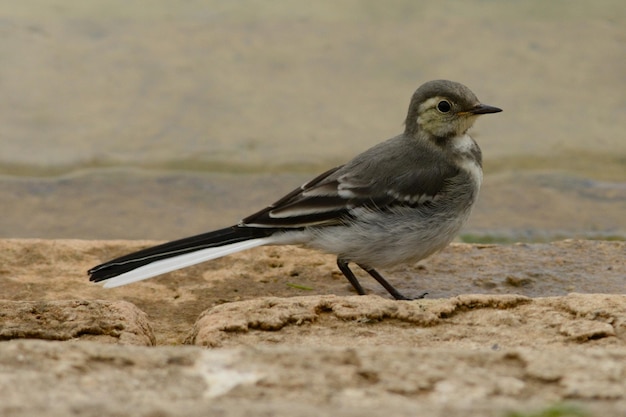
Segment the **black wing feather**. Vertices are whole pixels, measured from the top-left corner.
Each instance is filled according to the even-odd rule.
[[[415,206],[434,199],[444,193],[449,180],[459,174],[459,168],[430,149],[424,148],[421,152],[409,151],[406,146],[416,147],[415,143],[402,143],[389,146],[391,141],[398,141],[399,137],[380,145],[388,147],[384,152],[376,151],[376,147],[357,157],[348,164],[331,169],[298,188],[268,207],[242,220],[240,226],[280,228],[301,228],[311,226],[324,226],[340,224],[352,217],[353,209],[370,207],[383,210],[398,205],[408,205]],[[376,152],[377,156],[373,157],[371,152]]]

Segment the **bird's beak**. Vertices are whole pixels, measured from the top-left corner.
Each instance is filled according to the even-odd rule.
[[[478,105],[469,110],[467,113],[470,113],[476,115],[493,113],[497,113],[502,111],[502,109],[492,106],[484,104],[478,104]]]

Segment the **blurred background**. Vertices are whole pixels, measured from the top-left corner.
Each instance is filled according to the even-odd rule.
[[[7,238],[173,239],[228,225],[270,203],[323,170],[342,163],[376,143],[401,133],[410,96],[422,82],[443,77],[467,84],[483,102],[503,108],[505,112],[479,119],[472,133],[484,152],[485,179],[479,202],[460,239],[467,241],[542,241],[571,237],[626,239],[626,9],[622,0],[576,1],[441,1],[391,0],[266,2],[257,0],[222,1],[118,0],[31,0],[27,2],[0,1],[0,237]]]

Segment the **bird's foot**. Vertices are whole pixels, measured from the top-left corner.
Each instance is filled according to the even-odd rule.
[[[405,300],[409,301],[423,299],[428,293],[429,292],[424,292],[421,294],[415,297],[409,297],[402,294],[397,291],[394,292],[396,293],[389,293],[397,300]]]

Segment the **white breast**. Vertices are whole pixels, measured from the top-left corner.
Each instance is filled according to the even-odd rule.
[[[471,154],[471,151],[477,146],[475,142],[468,134],[463,134],[465,135],[458,136],[452,139],[452,143],[454,150],[460,153],[467,154]]]
[[[464,135],[456,137],[452,140],[453,149],[461,156],[461,168],[468,172],[478,188],[481,186],[483,177],[482,169],[473,156],[473,151],[477,148],[477,144],[469,135],[465,134]]]

